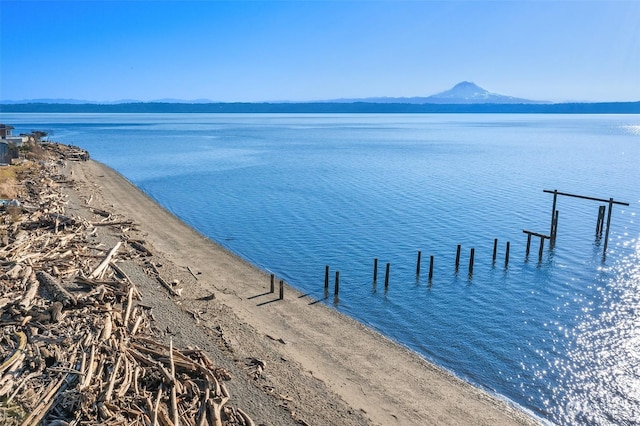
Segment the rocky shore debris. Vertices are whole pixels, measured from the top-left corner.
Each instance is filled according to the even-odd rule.
[[[7,425],[55,424],[60,425],[98,424],[157,425],[254,425],[252,419],[242,410],[228,403],[230,396],[224,382],[232,377],[222,368],[216,367],[204,351],[198,348],[179,349],[161,342],[161,333],[153,324],[151,309],[141,303],[142,295],[118,263],[152,255],[143,242],[128,239],[126,229],[134,224],[103,210],[92,210],[104,220],[95,222],[65,213],[67,201],[58,189],[59,185],[74,185],[58,173],[65,159],[88,159],[88,155],[66,145],[46,144],[44,148],[50,155],[49,159],[22,166],[19,173],[19,205],[9,206],[0,213],[0,403],[0,423]],[[109,248],[95,240],[96,226],[110,226],[119,231],[119,241]],[[174,296],[179,296],[180,291],[164,281],[153,262],[147,262],[157,280]]]

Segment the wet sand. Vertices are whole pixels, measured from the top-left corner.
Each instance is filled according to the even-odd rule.
[[[325,424],[428,425],[444,424],[507,425],[539,424],[536,420],[505,402],[457,378],[376,332],[287,286],[284,290],[284,300],[278,300],[278,284],[275,293],[269,293],[270,276],[196,232],[160,206],[115,171],[95,161],[70,162],[68,167],[81,192],[92,192],[94,201],[134,221],[140,233],[168,265],[184,277],[182,297],[155,296],[165,300],[145,299],[146,303],[174,303],[176,311],[190,313],[192,321],[174,323],[186,342],[198,345],[200,337],[191,331],[199,323],[219,324],[221,311],[231,313],[224,322],[226,342],[235,349],[225,356],[236,358],[247,354],[267,361],[268,385],[257,386],[260,392],[277,395],[273,408],[254,401],[254,405],[262,407],[254,417],[257,424],[261,423],[260,414],[288,403],[298,408],[291,418],[304,418],[307,424]],[[261,422],[278,424],[275,417]],[[211,209],[215,208],[216,201],[211,199]]]

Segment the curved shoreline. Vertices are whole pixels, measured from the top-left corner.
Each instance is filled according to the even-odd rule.
[[[264,358],[288,360],[301,370],[297,373],[320,381],[335,395],[376,424],[538,424],[539,420],[497,397],[475,387],[427,361],[411,350],[390,340],[377,332],[321,303],[311,305],[312,301],[293,288],[285,287],[284,300],[277,300],[278,295],[269,293],[269,274],[194,230],[158,204],[116,171],[98,162],[69,163],[76,179],[93,186],[104,202],[126,217],[133,220],[152,246],[177,267],[198,271],[198,277],[182,295],[181,304],[193,306],[199,305],[198,300],[213,293],[217,302],[230,309],[242,324],[250,326],[254,340],[281,340],[287,344],[264,344],[262,350],[272,351],[260,356]],[[320,411],[327,408],[318,406],[309,408]],[[294,379],[288,383],[296,386],[299,382]]]

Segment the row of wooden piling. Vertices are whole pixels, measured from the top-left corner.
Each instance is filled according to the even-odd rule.
[[[281,280],[279,280],[279,300],[283,300],[284,298],[284,282],[281,278]],[[272,273],[270,276],[270,293],[275,293],[275,274]]]
[[[527,231],[525,232],[529,233],[526,256],[528,259],[529,253],[531,235],[535,235],[543,237],[539,252],[539,261],[542,261],[544,245],[544,239],[549,237]],[[471,278],[474,271],[475,255],[475,248],[471,248],[469,254],[468,276]],[[326,264],[325,268],[324,291],[327,296],[329,292],[330,282],[330,266]],[[460,266],[462,246],[458,244],[456,249],[455,266],[455,273],[458,274]],[[432,283],[434,271],[434,256],[430,254],[429,261],[428,283]],[[378,283],[378,276],[379,262],[378,258],[374,258],[373,265],[373,282]],[[504,261],[504,268],[508,269],[510,257],[510,242],[507,240]],[[384,282],[385,290],[389,285],[390,271],[391,263],[386,263],[385,268]],[[422,251],[417,251],[416,276],[420,276],[421,272]],[[494,239],[492,260],[494,267],[497,261],[498,245],[498,238]],[[334,295],[338,297],[339,291],[339,286],[340,272],[336,270],[335,275]]]
[[[608,211],[606,206],[599,206],[598,216],[596,226],[596,238],[602,238],[603,231],[605,232],[603,254],[606,254],[611,217],[612,208],[614,204],[628,206],[628,203],[616,201],[612,198],[608,200],[554,191],[543,190],[554,195],[553,200],[550,231],[548,235],[527,230],[522,230],[527,236],[525,259],[528,260],[530,253],[532,237],[540,238],[538,254],[538,263],[542,262],[545,244],[545,240],[549,240],[549,245],[552,250],[555,244],[557,234],[559,213],[556,208],[558,195],[609,203]],[[468,271],[470,279],[473,274],[475,255],[475,248],[470,248]],[[455,265],[455,274],[459,272],[461,253],[461,246],[459,243],[456,250]],[[326,264],[324,285],[325,295],[329,293],[329,279],[330,267]],[[340,282],[340,271],[335,271],[334,296],[338,297]],[[432,254],[429,259],[429,265],[428,282],[432,283],[434,267],[434,257]],[[508,269],[510,253],[510,242],[507,241],[503,268]],[[497,263],[498,239],[494,239],[492,259],[493,267]],[[422,251],[417,251],[416,276],[420,276],[421,270]],[[386,263],[384,282],[385,289],[389,286],[390,263]],[[378,278],[378,259],[375,257],[373,269],[373,282],[376,283]],[[280,279],[279,286],[279,300],[283,300],[284,282]],[[275,293],[275,275],[271,273],[270,293]],[[605,215],[607,217],[605,230]]]
[[[523,233],[527,234],[527,239],[525,257],[528,261],[531,249],[532,237],[536,237],[540,238],[538,253],[538,262],[541,263],[543,258],[545,241],[549,239],[549,245],[552,250],[556,240],[559,216],[559,212],[556,208],[557,195],[561,195],[600,201],[607,201],[590,197],[579,196],[573,194],[561,193],[555,190],[553,192],[545,190],[554,194],[550,231],[548,235],[527,230],[523,230]],[[605,218],[607,211],[606,206],[600,206],[596,226],[596,237],[600,239],[605,228]],[[628,205],[628,203],[616,202],[611,198],[609,201],[609,208],[606,226],[605,245],[604,251],[606,252],[606,247],[611,217],[611,209],[613,204]],[[475,255],[475,248],[470,248],[468,273],[470,279],[473,274]],[[460,265],[461,253],[461,245],[457,245],[455,261],[455,272],[458,273]],[[504,262],[504,268],[507,269],[509,264],[510,250],[510,242],[507,240]],[[494,267],[497,261],[498,243],[498,238],[494,239],[492,260]],[[434,260],[434,256],[430,256],[428,281],[431,283],[433,278]],[[419,276],[421,271],[421,264],[422,252],[418,250],[416,269],[416,275]],[[373,278],[373,283],[377,282],[378,270],[378,258],[374,259]],[[386,289],[388,287],[389,279],[390,263],[387,262],[384,283]],[[325,276],[325,292],[328,292],[329,280],[329,267],[327,264]],[[336,271],[336,278],[335,295],[337,296],[339,292],[339,273]]]

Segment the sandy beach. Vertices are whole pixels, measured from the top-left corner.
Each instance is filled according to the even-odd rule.
[[[172,296],[158,284],[141,278],[139,284],[145,305],[152,306],[157,320],[166,334],[182,347],[197,346],[206,350],[213,360],[229,370],[234,377],[228,386],[233,398],[258,424],[423,425],[447,424],[500,425],[522,425],[539,424],[536,420],[507,403],[457,378],[376,332],[287,286],[284,290],[284,300],[278,300],[278,287],[270,294],[270,276],[204,237],[161,207],[115,171],[91,159],[86,162],[68,161],[62,170],[76,183],[69,189],[69,214],[86,215],[90,206],[112,211],[134,222],[136,231],[153,253],[153,258],[168,282],[177,281],[181,296]],[[260,359],[265,365],[264,372],[257,375],[248,360]],[[211,208],[215,210],[215,200],[211,200]]]

